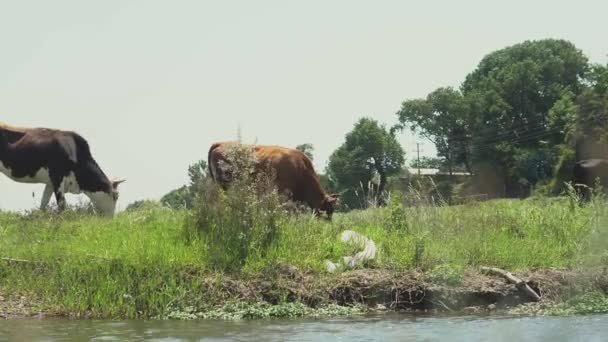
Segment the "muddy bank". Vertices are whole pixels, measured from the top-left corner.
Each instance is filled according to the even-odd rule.
[[[311,307],[327,304],[348,305],[362,304],[374,310],[410,311],[445,313],[462,313],[504,309],[535,301],[517,287],[502,277],[488,275],[476,270],[470,270],[465,273],[459,285],[432,283],[424,273],[414,271],[400,272],[384,270],[357,270],[335,275],[304,274],[291,267],[283,267],[273,274],[273,279],[227,280],[223,283],[222,292],[227,295],[225,299],[234,298],[247,301],[264,301],[275,304],[286,298],[290,301],[299,301]],[[541,301],[558,301],[575,294],[581,286],[599,288],[608,283],[607,279],[594,276],[588,272],[579,272],[567,270],[546,269],[515,273],[542,297]]]
[[[0,288],[0,319],[4,319],[24,317],[31,317],[43,314],[36,309],[42,302],[34,297],[36,296],[29,295],[15,294],[7,293]]]
[[[176,301],[176,307],[194,307],[201,311],[219,307],[225,303],[243,302],[247,303],[266,302],[272,304],[279,304],[287,302],[299,302],[311,308],[333,305],[348,306],[361,305],[370,311],[418,312],[432,314],[473,314],[503,311],[534,300],[519,288],[502,277],[488,274],[473,269],[466,271],[459,285],[434,283],[423,273],[415,271],[402,272],[377,269],[356,270],[337,274],[323,274],[302,272],[293,266],[280,266],[262,276],[243,278],[227,275],[199,275],[205,295]],[[594,289],[608,294],[608,274],[603,270],[588,270],[582,271],[551,269],[542,269],[514,273],[540,295],[541,302],[558,303],[584,291]],[[8,293],[0,288],[0,319],[32,317],[76,317],[67,310],[47,310],[51,303],[30,295]],[[79,317],[84,318],[93,316],[85,315]]]

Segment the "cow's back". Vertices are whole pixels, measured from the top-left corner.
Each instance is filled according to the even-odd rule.
[[[219,163],[222,161],[230,163],[230,161],[226,154],[230,146],[239,145],[252,149],[253,154],[257,171],[261,171],[265,172],[271,170],[272,176],[276,177],[274,180],[278,190],[282,192],[287,191],[292,195],[295,200],[317,203],[323,199],[325,194],[321,188],[318,176],[315,172],[311,161],[305,154],[298,150],[280,146],[272,145],[246,145],[235,142],[223,142],[211,144],[208,154],[208,165],[210,176],[217,182],[224,185],[230,178],[223,175]]]
[[[311,197],[319,198],[323,196],[323,192],[320,188],[319,179],[310,160],[305,154],[298,150],[279,146],[254,146],[254,153],[257,160],[261,167],[270,166],[275,172],[277,188],[281,191],[290,190],[295,200],[309,201]]]

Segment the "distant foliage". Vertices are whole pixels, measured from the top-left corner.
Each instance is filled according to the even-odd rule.
[[[314,155],[313,157],[314,149],[313,145],[309,143],[304,143],[306,144],[301,144],[297,146],[296,145],[296,149],[300,151],[306,155],[310,160],[314,160]]]
[[[577,153],[580,159],[593,158],[608,158],[608,66],[597,65],[593,65],[588,75],[588,85],[576,99],[576,115],[573,129],[574,143]]]
[[[138,200],[131,203],[127,206],[125,210],[128,211],[132,211],[141,210],[145,208],[157,208],[161,205],[158,201],[150,200]]]
[[[205,160],[201,160],[188,167],[189,184],[183,186],[179,188],[175,189],[164,195],[161,199],[162,204],[171,208],[185,208],[189,209],[193,207],[195,196],[196,198],[196,189],[200,183],[204,182],[207,177],[207,164]]]
[[[555,38],[523,42],[489,53],[466,78],[459,89],[448,87],[439,88],[424,98],[404,101],[398,114],[394,132],[407,127],[416,131],[433,142],[448,171],[461,165],[476,174],[478,184],[493,195],[527,196],[537,184],[547,184],[557,176],[562,181],[565,175],[562,165],[570,164],[570,151],[575,151],[573,159],[607,158],[608,152],[608,67],[601,65],[589,65],[587,57],[570,42]]]
[[[341,191],[345,191],[342,200],[349,208],[358,208],[367,206],[370,198],[377,203],[382,203],[388,177],[399,173],[402,169],[405,157],[405,153],[393,134],[388,131],[385,126],[381,125],[375,120],[368,118],[362,118],[355,125],[353,130],[346,135],[345,141],[330,157],[327,173],[335,187]]]
[[[470,118],[471,110],[470,105],[458,90],[449,87],[436,89],[424,99],[416,99],[403,102],[401,109],[397,114],[399,122],[392,130],[409,127],[434,143],[440,157],[445,160],[445,164],[450,173],[458,165],[465,165],[467,170],[470,171],[470,155],[467,145],[470,141]]]

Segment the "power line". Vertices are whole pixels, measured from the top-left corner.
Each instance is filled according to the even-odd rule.
[[[523,130],[525,134],[530,131],[543,130],[550,129],[543,118],[537,118],[537,119],[528,121],[528,122],[515,125],[511,125],[507,130],[506,127],[504,132],[493,132],[482,134],[475,134],[475,137],[470,133],[451,135],[447,138],[453,141],[462,142],[473,138],[478,140],[482,140],[495,139],[498,137],[505,137],[516,136],[518,131]],[[433,140],[427,137],[428,140]]]

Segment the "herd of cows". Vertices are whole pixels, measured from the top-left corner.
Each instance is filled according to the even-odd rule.
[[[119,194],[118,187],[125,180],[109,179],[92,156],[88,141],[76,132],[45,128],[23,128],[0,123],[0,171],[15,182],[45,184],[44,190],[40,206],[42,210],[47,207],[53,193],[60,211],[65,210],[66,204],[65,194],[84,194],[88,197],[98,213],[110,217],[114,215]],[[274,172],[274,180],[279,191],[290,194],[293,200],[306,203],[319,217],[323,211],[330,220],[337,204],[338,194],[327,194],[321,186],[319,179],[309,158],[298,150],[277,146],[252,145],[248,146],[255,155],[256,167],[270,167]],[[232,178],[228,149],[236,142],[214,143],[209,150],[208,159],[209,173],[214,180],[225,188]]]
[[[15,182],[45,184],[40,207],[45,209],[54,193],[59,210],[64,210],[66,206],[65,193],[86,194],[98,213],[110,217],[114,215],[119,194],[118,187],[125,180],[119,179],[109,179],[92,156],[88,143],[85,138],[74,132],[47,128],[22,128],[0,123],[0,171]],[[279,191],[289,193],[293,200],[305,203],[319,216],[324,212],[330,220],[338,201],[338,195],[326,193],[322,186],[310,160],[305,154],[295,149],[278,146],[248,145],[255,157],[256,166],[270,167],[274,172],[274,180]],[[208,158],[209,173],[213,180],[225,188],[232,179],[228,150],[237,142],[214,143],[209,149]],[[592,187],[598,177],[602,184],[608,184],[608,160],[603,159],[578,160],[572,171],[572,177],[575,184],[581,184]],[[589,190],[582,190],[583,197],[588,198]]]

